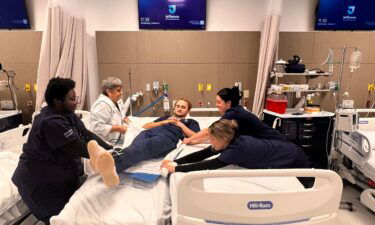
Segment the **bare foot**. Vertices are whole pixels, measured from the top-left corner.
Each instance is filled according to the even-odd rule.
[[[94,171],[100,173],[106,186],[111,187],[117,186],[119,183],[119,178],[117,174],[115,169],[115,165],[113,157],[111,154],[98,145],[96,141],[91,141],[88,143],[88,147],[90,158],[90,164]]]
[[[94,140],[90,140],[92,141],[89,141],[87,146],[90,160],[89,160],[91,168],[92,168],[94,172],[97,172],[96,167],[97,166],[95,166],[100,153],[100,151],[98,151],[98,147],[97,149],[98,143]]]

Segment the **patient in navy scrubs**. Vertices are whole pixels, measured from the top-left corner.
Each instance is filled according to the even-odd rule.
[[[240,135],[245,135],[260,139],[277,140],[282,141],[286,141],[286,137],[278,131],[272,128],[265,124],[255,115],[249,111],[246,110],[239,104],[242,97],[242,93],[236,85],[232,88],[224,88],[220,90],[217,94],[216,99],[216,106],[218,109],[220,115],[222,115],[221,119],[235,120],[238,125],[237,133]],[[185,144],[195,144],[203,142],[208,138],[208,132],[207,128],[193,136],[189,138],[185,138],[183,142]]]
[[[13,183],[17,186],[19,193],[31,212],[38,219],[49,225],[50,216],[58,215],[73,194],[80,186],[79,178],[83,173],[83,167],[80,158],[83,157],[88,158],[87,142],[91,140],[96,140],[104,149],[111,149],[112,147],[88,130],[85,127],[81,120],[74,113],[77,103],[77,97],[74,90],[75,86],[75,82],[71,79],[57,78],[50,79],[44,96],[48,106],[44,107],[39,115],[35,116],[27,142],[23,146],[23,152],[20,157],[19,163],[12,177]]]
[[[90,164],[95,172],[99,172],[103,179],[104,183],[108,186],[116,186],[119,182],[118,173],[119,173],[136,164],[142,161],[151,159],[164,157],[171,151],[175,149],[179,141],[185,137],[189,137],[200,131],[199,123],[193,119],[186,119],[187,116],[192,106],[189,100],[181,98],[174,105],[174,116],[164,116],[159,118],[153,122],[148,123],[143,126],[146,130],[142,131],[133,141],[131,145],[121,150],[116,150],[111,153],[105,151],[98,146],[96,142],[90,142],[88,146],[90,157]]]
[[[222,119],[213,123],[208,129],[209,138],[212,145],[205,149],[188,155],[174,161],[164,160],[161,166],[168,169],[169,172],[186,172],[199,170],[216,169],[230,165],[236,165],[250,169],[266,169],[295,168],[308,168],[308,163],[307,158],[303,151],[297,146],[290,142],[273,139],[267,139],[257,138],[247,135],[238,135],[237,131],[238,127],[237,122],[233,120]],[[204,160],[217,154],[221,154],[217,157],[209,160]]]

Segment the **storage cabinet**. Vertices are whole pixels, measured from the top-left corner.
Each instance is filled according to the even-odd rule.
[[[310,166],[314,168],[327,168],[328,162],[328,156],[330,151],[331,139],[331,135],[333,127],[333,113],[327,113],[327,116],[312,117],[308,115],[295,117],[286,115],[276,115],[276,113],[270,113],[264,112],[264,122],[270,126],[274,124],[275,119],[279,118],[281,121],[276,128],[278,130],[290,141],[298,145],[305,152],[308,157]]]

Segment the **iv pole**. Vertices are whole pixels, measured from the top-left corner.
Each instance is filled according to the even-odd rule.
[[[130,116],[133,116],[132,105],[132,98],[131,100],[132,94],[132,84],[131,75],[131,71],[130,64],[128,64],[128,74],[129,80],[130,92],[129,96],[130,104]]]

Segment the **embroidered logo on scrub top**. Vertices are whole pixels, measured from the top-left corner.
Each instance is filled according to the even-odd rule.
[[[73,129],[69,129],[68,131],[64,133],[65,138],[67,138],[71,136],[72,134],[73,136]]]

